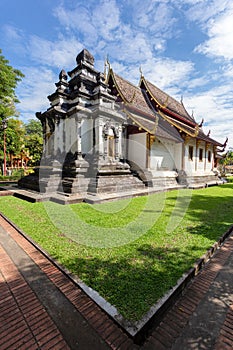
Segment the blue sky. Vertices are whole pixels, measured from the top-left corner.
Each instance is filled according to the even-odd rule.
[[[182,95],[184,105],[189,112],[193,114],[198,123],[203,117],[205,121],[203,128],[205,132],[211,131],[210,136],[222,142],[229,136],[229,146],[233,147],[233,74],[233,4],[232,0],[121,0],[0,0],[0,47],[12,66],[21,70],[26,75],[16,90],[21,103],[17,106],[23,121],[34,118],[35,112],[46,110],[49,106],[48,95],[54,92],[59,73],[63,69],[70,71],[75,67],[77,54],[85,47],[95,56],[95,67],[103,71],[105,58],[107,54],[112,66],[115,71],[137,85],[140,77],[139,69],[141,65],[144,77],[180,101]]]

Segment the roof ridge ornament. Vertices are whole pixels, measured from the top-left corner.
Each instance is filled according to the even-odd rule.
[[[219,149],[218,152],[221,152],[219,153],[224,152],[228,142],[228,137],[226,137],[226,139],[223,145],[222,144],[222,149]]]
[[[165,104],[161,104],[162,108],[165,108],[166,109],[168,105],[168,102],[169,96],[167,95],[166,99],[164,103]]]
[[[111,70],[111,65],[109,61],[109,57],[107,53],[104,64],[104,73],[105,83],[107,83],[110,70]]]
[[[201,128],[202,127],[204,122],[204,118],[202,118],[202,119],[198,126]]]
[[[144,77],[142,69],[142,66],[140,64],[139,71],[142,79]]]

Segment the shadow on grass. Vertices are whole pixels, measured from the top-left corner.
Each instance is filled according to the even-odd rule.
[[[233,190],[233,185],[226,185],[222,189],[220,187],[216,194],[209,193],[208,189],[193,192],[189,208],[186,214],[186,218],[176,230],[174,235],[168,234],[166,239],[166,233],[160,231],[165,237],[165,244],[156,246],[156,241],[153,242],[153,228],[141,239],[131,244],[131,249],[125,254],[121,253],[117,256],[104,258],[91,256],[86,258],[76,257],[73,261],[65,260],[64,263],[66,267],[77,274],[85,283],[96,290],[112,304],[116,306],[119,312],[125,317],[133,321],[140,319],[150,307],[170,289],[174,286],[183,273],[193,266],[196,260],[200,257],[219,239],[232,223],[233,219],[233,196],[229,195],[229,189]],[[166,221],[167,221],[174,206],[168,202],[177,198],[171,193],[168,196]],[[181,205],[180,211],[180,215],[184,216]],[[226,188],[228,193],[220,193]],[[183,239],[184,244],[180,243]],[[158,230],[158,224],[155,230]],[[176,240],[179,241],[176,245]]]
[[[189,269],[193,264],[195,260],[193,252],[196,251],[196,256],[199,256],[200,247],[192,246],[182,252],[178,249],[172,248],[155,248],[148,244],[135,248],[134,254],[125,257],[111,258],[105,259],[94,257],[82,258],[76,257],[73,261],[67,260],[62,263],[71,271],[76,272],[83,282],[94,289],[110,303],[115,306],[122,315],[127,319],[134,322],[140,319],[149,309],[154,304],[170,289],[175,285],[178,279],[182,276],[183,272]]]

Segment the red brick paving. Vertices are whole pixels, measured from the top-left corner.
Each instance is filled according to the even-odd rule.
[[[25,349],[30,347],[30,349],[45,349],[48,344],[56,337],[60,337],[60,341],[63,349],[70,349],[66,343],[52,320],[18,270],[0,244],[0,259],[1,263],[0,270],[0,305],[1,309],[0,318],[0,346],[1,350],[8,349]],[[42,325],[39,318],[35,319],[33,315],[38,314],[43,316],[44,323]]]
[[[155,328],[147,341],[145,345],[145,349],[157,349],[155,350],[171,349],[177,338],[178,338],[188,322],[190,317],[193,313],[200,302],[209,289],[211,285],[214,281],[218,273],[224,266],[227,260],[233,252],[233,236],[231,236],[225,244],[221,248],[212,259],[210,263],[206,266],[186,289],[183,295],[179,298],[175,304],[164,316],[161,323]],[[233,349],[233,306],[231,306],[227,315],[214,349],[215,350]]]
[[[95,330],[104,341],[109,345],[111,349],[127,349],[129,350],[138,348],[117,325],[108,315],[104,312],[76,285],[66,276],[32,244],[28,241],[12,226],[0,216],[0,224],[17,243],[40,268],[47,276],[60,290],[82,315]],[[49,329],[48,331],[48,320],[43,317],[43,323],[39,318],[43,312],[45,312],[39,302],[34,295],[35,300],[32,301],[35,302],[33,310],[27,309],[25,305],[26,318],[31,322],[30,326],[30,330],[33,334],[33,338],[40,348],[45,350],[50,343],[51,349],[58,349],[58,345],[54,343],[57,338],[59,333],[58,329],[51,324],[52,320],[50,318]],[[20,284],[16,286],[19,290],[19,293],[26,283],[20,275],[13,263],[11,261],[10,269],[8,265],[4,263],[3,270],[9,268],[9,275],[11,269],[13,272],[13,281],[17,280]],[[66,343],[63,339],[63,344],[60,340],[59,346],[63,349],[69,348],[62,345]],[[9,258],[6,253],[3,252],[4,257],[9,264]],[[27,287],[24,292],[31,294]],[[20,305],[14,305],[14,310]],[[0,262],[2,258],[0,255]],[[36,317],[37,322],[34,321]],[[53,334],[57,336],[54,338]]]

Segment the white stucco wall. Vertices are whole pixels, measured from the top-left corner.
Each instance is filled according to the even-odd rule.
[[[146,154],[147,150],[146,145],[146,133],[139,133],[141,134],[137,134],[129,135],[128,146],[128,154],[127,158],[135,163],[140,167],[142,168],[146,168]]]
[[[206,154],[206,171],[209,172],[213,169],[213,146],[211,146],[207,149]],[[208,151],[212,152],[211,153],[211,158],[209,163],[208,159]]]
[[[177,170],[181,170],[182,168],[182,151],[183,143],[175,143],[174,146],[174,153],[175,151],[174,155],[175,167]]]
[[[197,174],[199,175],[208,173],[212,170],[213,164],[213,145],[208,148],[206,147],[206,143],[203,141],[196,143],[196,139],[191,139],[185,146],[184,171],[185,170],[187,174],[193,174],[193,175]],[[189,146],[193,146],[193,160],[189,160]],[[202,157],[203,155],[202,161],[199,159],[200,149],[202,149]],[[212,152],[211,153],[211,160],[209,163],[208,158],[208,151]]]
[[[185,144],[184,149],[184,170],[187,174],[191,175],[191,174],[195,173],[197,159],[196,154],[196,141],[195,139],[191,139],[188,143]],[[193,160],[189,159],[189,146],[192,146],[193,148]]]
[[[200,142],[202,143],[198,144],[197,151],[197,172],[200,173],[204,173],[205,171],[206,158],[204,157],[206,157],[205,150],[205,144],[204,142]],[[202,150],[202,160],[199,159],[199,154],[201,148]]]
[[[173,170],[179,168],[181,165],[181,153],[182,151],[181,144],[178,144],[178,145],[173,142],[169,140],[161,139],[160,140],[156,139],[154,143],[153,143],[151,147],[150,158],[150,168],[153,170]]]

